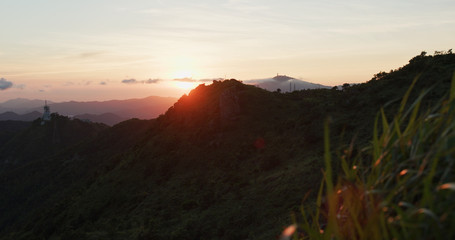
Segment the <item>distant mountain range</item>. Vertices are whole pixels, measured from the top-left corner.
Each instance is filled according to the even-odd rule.
[[[56,112],[60,114],[85,120],[104,123],[110,125],[132,118],[147,119],[155,118],[164,112],[176,102],[177,98],[169,97],[163,97],[152,96],[144,98],[121,100],[100,101],[78,102],[74,101],[57,103],[47,101],[51,112]],[[41,116],[45,100],[31,100],[19,98],[0,103],[0,120],[8,120],[31,121]]]
[[[43,107],[45,101],[44,100],[36,99],[30,100],[32,99],[19,98],[15,98],[17,99],[13,99],[0,103],[0,112],[4,112],[11,111],[20,114],[22,114],[30,112],[30,109],[37,108],[42,108],[42,105]],[[52,104],[54,102],[48,101],[47,102],[48,104]]]
[[[277,91],[279,88],[281,92],[289,92],[307,89],[332,88],[331,86],[327,86],[313,83],[305,81],[284,75],[278,75],[272,78],[248,80],[243,83],[255,85],[261,88],[271,91]]]
[[[17,121],[32,121],[42,116],[42,113],[35,111],[25,114],[18,114],[14,112],[9,111],[9,112],[0,113],[0,121],[12,120]]]
[[[127,120],[129,118],[121,117],[112,113],[104,113],[102,114],[97,115],[95,114],[86,114],[76,115],[73,117],[81,120],[86,121],[87,121],[103,123],[107,125],[112,126],[120,122]]]

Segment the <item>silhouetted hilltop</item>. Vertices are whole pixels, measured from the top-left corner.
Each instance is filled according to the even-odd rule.
[[[75,125],[67,129],[81,134],[79,140],[62,144],[59,149],[66,148],[51,155],[45,143],[53,142],[52,122],[43,128],[36,123],[28,130],[18,135],[0,150],[0,156],[12,156],[8,162],[28,162],[19,168],[7,169],[0,173],[0,239],[58,238],[73,239],[274,239],[284,227],[292,222],[289,212],[298,212],[305,194],[311,201],[317,193],[322,174],[323,158],[323,122],[329,118],[334,154],[355,139],[351,152],[357,152],[370,141],[375,118],[382,106],[388,114],[398,111],[398,103],[414,78],[419,78],[411,95],[409,103],[421,92],[431,88],[421,102],[422,110],[447,93],[455,68],[455,54],[432,56],[417,56],[400,69],[375,75],[369,82],[355,85],[344,85],[342,89],[319,89],[295,91],[291,93],[272,92],[233,80],[215,81],[210,85],[201,85],[182,97],[164,114],[153,120],[131,119],[109,128],[76,120],[61,119]]]
[[[272,78],[261,79],[249,80],[245,81],[245,83],[254,85],[269,91],[288,92],[298,91],[302,90],[311,89],[330,88],[332,87],[319,84],[313,83],[291,77],[284,75],[278,75]]]
[[[254,117],[258,119],[262,118],[264,121],[268,121],[268,111],[271,105],[280,104],[280,100],[274,99],[273,94],[264,90],[248,85],[243,84],[236,80],[232,79],[223,81],[214,81],[209,85],[202,84],[197,87],[188,94],[181,97],[162,117],[158,118],[158,121],[166,125],[170,125],[174,128],[184,128],[189,129],[202,128],[206,130],[219,130],[223,127],[234,125],[249,124],[248,120]],[[276,117],[280,117],[278,113]]]
[[[103,123],[107,125],[112,126],[123,121],[127,120],[127,118],[123,118],[119,116],[112,113],[106,113],[102,114],[98,114],[100,115],[94,114],[87,114],[75,115],[74,118],[79,119],[84,121],[88,121],[100,123]]]
[[[24,114],[17,114],[13,112],[5,112],[0,114],[0,121],[5,121],[9,120],[16,121],[32,121],[42,116],[42,113],[35,111],[33,112],[32,112]]]
[[[0,146],[0,165],[22,165],[30,161],[42,159],[49,157],[73,145],[94,137],[100,131],[107,128],[107,126],[103,124],[99,124],[84,122],[80,120],[71,120],[67,117],[61,116],[57,114],[51,114],[51,121],[47,122],[43,125],[41,123],[41,119],[38,119],[33,122],[30,127],[20,132],[13,138],[5,144]]]
[[[294,78],[284,75],[278,75],[274,77],[273,76],[273,80],[281,82],[283,82],[294,79]]]

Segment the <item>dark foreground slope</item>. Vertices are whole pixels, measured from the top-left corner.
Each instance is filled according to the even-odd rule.
[[[31,125],[31,122],[19,121],[8,120],[6,121],[0,121],[0,146],[2,146],[12,138],[18,133],[23,130],[27,128]]]
[[[0,145],[0,163],[2,163],[2,167],[10,167],[21,166],[31,161],[43,159],[58,153],[64,149],[85,140],[93,138],[99,132],[104,129],[108,128],[105,124],[89,123],[78,120],[71,120],[67,117],[56,114],[52,114],[52,120],[41,126],[41,119],[37,119],[30,124],[30,127],[21,131],[4,144]]]
[[[375,116],[381,106],[386,105],[387,113],[396,111],[398,105],[393,100],[399,100],[414,78],[421,73],[415,88],[416,93],[430,86],[434,87],[424,100],[424,106],[439,97],[449,85],[455,66],[455,55],[449,54],[436,56],[418,56],[402,69],[385,74],[381,73],[369,82],[349,87],[345,86],[343,90],[329,89],[299,91],[287,94],[272,93],[234,80],[215,82],[208,86],[201,85],[175,103],[165,114],[152,121],[130,120],[98,133],[83,143],[42,158],[37,152],[23,167],[2,171],[0,178],[0,229],[1,239],[254,239],[271,239],[278,235],[284,226],[290,223],[290,212],[297,212],[304,196],[308,193],[310,198],[316,193],[321,179],[323,122],[327,117],[331,116],[332,142],[341,147],[355,136],[359,147],[369,139]]]

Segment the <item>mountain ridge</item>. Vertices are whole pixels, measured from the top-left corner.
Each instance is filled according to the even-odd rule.
[[[119,116],[112,113],[105,113],[101,114],[82,114],[73,116],[73,118],[79,119],[84,121],[88,121],[100,123],[103,123],[109,126],[112,126],[128,119],[129,118],[123,118]]]
[[[0,113],[0,121],[12,120],[13,121],[32,121],[42,116],[42,113],[35,111],[32,112],[24,114],[19,114],[12,112],[8,112]]]
[[[270,91],[290,92],[308,89],[317,89],[324,88],[328,89],[333,87],[320,84],[310,82],[295,78],[285,75],[278,75],[278,73],[275,77],[262,79],[256,79],[244,81],[245,83],[254,85],[267,90]]]
[[[75,101],[71,101],[59,103],[48,102],[51,112],[56,112],[63,115],[107,124],[111,126],[120,122],[131,118],[148,119],[155,118],[166,111],[178,98],[150,96],[145,98],[137,98],[122,100],[96,101],[81,102]],[[44,101],[38,100],[29,100],[20,98],[5,102],[7,107],[3,107],[0,103],[0,110],[8,110],[0,114],[0,120],[13,120],[32,121],[41,116],[43,111]],[[40,102],[41,106],[35,107]]]
[[[147,119],[154,118],[161,114],[178,99],[177,98],[167,97],[150,96],[143,98],[135,98],[123,100],[93,101],[87,101],[81,102],[77,101],[57,102],[48,102],[52,112],[58,112],[61,114],[69,116],[84,114],[101,114],[110,112],[125,118],[143,118]],[[5,112],[10,111],[20,114],[22,114],[34,111],[41,111],[45,101],[37,100],[19,99],[21,104],[12,105],[10,104],[6,107],[2,107],[2,104],[13,101],[18,100],[18,99],[14,99],[0,104],[0,110]],[[42,102],[37,106],[36,106],[40,101]],[[21,106],[16,108],[12,106]]]
[[[455,54],[436,56],[415,57],[406,65],[396,70],[376,76],[367,82],[341,88],[303,90],[287,93],[271,92],[234,80],[216,81],[211,85],[200,85],[174,103],[164,114],[153,120],[132,119],[102,130],[83,142],[44,158],[29,158],[27,164],[19,167],[2,165],[0,173],[0,219],[0,239],[58,238],[71,239],[266,239],[277,237],[284,227],[292,224],[289,212],[299,212],[303,197],[316,205],[315,196],[322,178],[324,135],[323,122],[330,118],[330,141],[333,145],[333,155],[346,154],[341,150],[350,145],[353,152],[358,152],[370,141],[375,118],[382,107],[387,114],[399,112],[399,102],[417,75],[420,76],[409,96],[411,103],[423,89],[430,89],[420,103],[423,109],[447,94],[455,68]],[[41,132],[42,128],[36,124],[30,131]],[[334,169],[342,169],[337,162]],[[36,134],[22,140],[26,142]],[[0,154],[0,164],[5,159]]]

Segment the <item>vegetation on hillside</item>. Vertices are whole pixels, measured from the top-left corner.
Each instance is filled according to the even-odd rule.
[[[340,180],[340,185],[335,184],[328,193],[333,194],[346,180],[357,188],[373,185],[354,185],[370,179],[368,173],[379,174],[375,171],[353,171],[352,167],[368,169],[370,156],[363,148],[371,146],[370,139],[379,147],[369,151],[375,157],[390,154],[390,158],[384,159],[382,169],[392,165],[391,171],[405,170],[393,165],[408,148],[423,154],[433,139],[437,139],[437,131],[446,128],[442,120],[421,121],[446,93],[455,69],[455,54],[444,54],[432,56],[420,55],[412,59],[408,65],[388,73],[380,73],[366,83],[355,85],[345,85],[342,90],[332,89],[306,90],[283,94],[270,92],[234,80],[216,81],[209,86],[201,85],[180,99],[163,115],[151,121],[133,119],[93,133],[49,155],[42,156],[38,150],[28,157],[21,154],[16,141],[41,136],[46,132],[42,126],[32,126],[9,142],[8,152],[9,156],[24,156],[24,164],[19,167],[4,167],[0,179],[0,239],[266,239],[275,238],[291,221],[291,212],[299,212],[302,200],[306,196],[305,214],[315,217],[323,202],[333,207],[332,198],[318,199],[318,191],[323,175],[320,170],[326,165],[325,176]],[[336,227],[321,217],[306,224],[303,217],[298,217],[298,233],[324,238]],[[324,139],[330,140],[332,153],[345,161],[324,161]],[[414,201],[420,193],[406,192],[403,201],[439,214],[439,212]],[[417,75],[419,77],[405,103],[400,101]],[[330,133],[324,138],[324,121],[330,116]],[[386,182],[379,181],[375,186],[379,189],[396,190],[394,185],[381,186]],[[415,109],[417,99],[420,110],[416,116],[400,109]],[[400,208],[387,207],[391,217],[398,216]],[[403,183],[393,173],[387,181]],[[325,220],[327,235],[318,235]],[[345,236],[357,237],[367,233],[349,233]],[[427,124],[429,136],[420,132]],[[53,142],[42,142],[47,147],[54,147]],[[387,236],[397,236],[391,227]],[[409,119],[416,117],[408,130]],[[382,106],[384,114],[377,116]],[[82,131],[74,131],[75,136]]]
[[[443,239],[453,239],[455,235],[453,228],[455,224],[455,209],[453,203],[455,195],[454,171],[455,135],[455,73],[451,87],[446,96],[430,108],[421,108],[423,98],[428,91],[423,93],[406,109],[406,104],[413,85],[402,99],[398,113],[392,118],[387,118],[382,109],[376,120],[371,143],[361,151],[354,154],[352,147],[345,149],[339,158],[331,159],[329,139],[325,143],[326,149],[325,161],[326,167],[324,180],[320,188],[317,201],[302,207],[303,218],[297,229],[297,225],[291,226],[288,236],[293,232],[300,239]],[[341,171],[335,183],[333,181],[333,163],[341,165]],[[326,136],[329,131],[326,125]]]
[[[83,140],[92,138],[97,135],[98,132],[107,128],[105,124],[90,123],[75,119],[76,120],[70,120],[70,118],[53,113],[52,116],[52,120],[41,126],[41,119],[39,118],[32,122],[30,127],[19,133],[3,145],[0,146],[0,158],[3,165],[22,165],[27,162],[37,159],[51,156]]]
[[[18,133],[29,127],[31,124],[30,122],[18,121],[9,120],[5,121],[0,121],[0,146],[4,145],[5,144]]]

